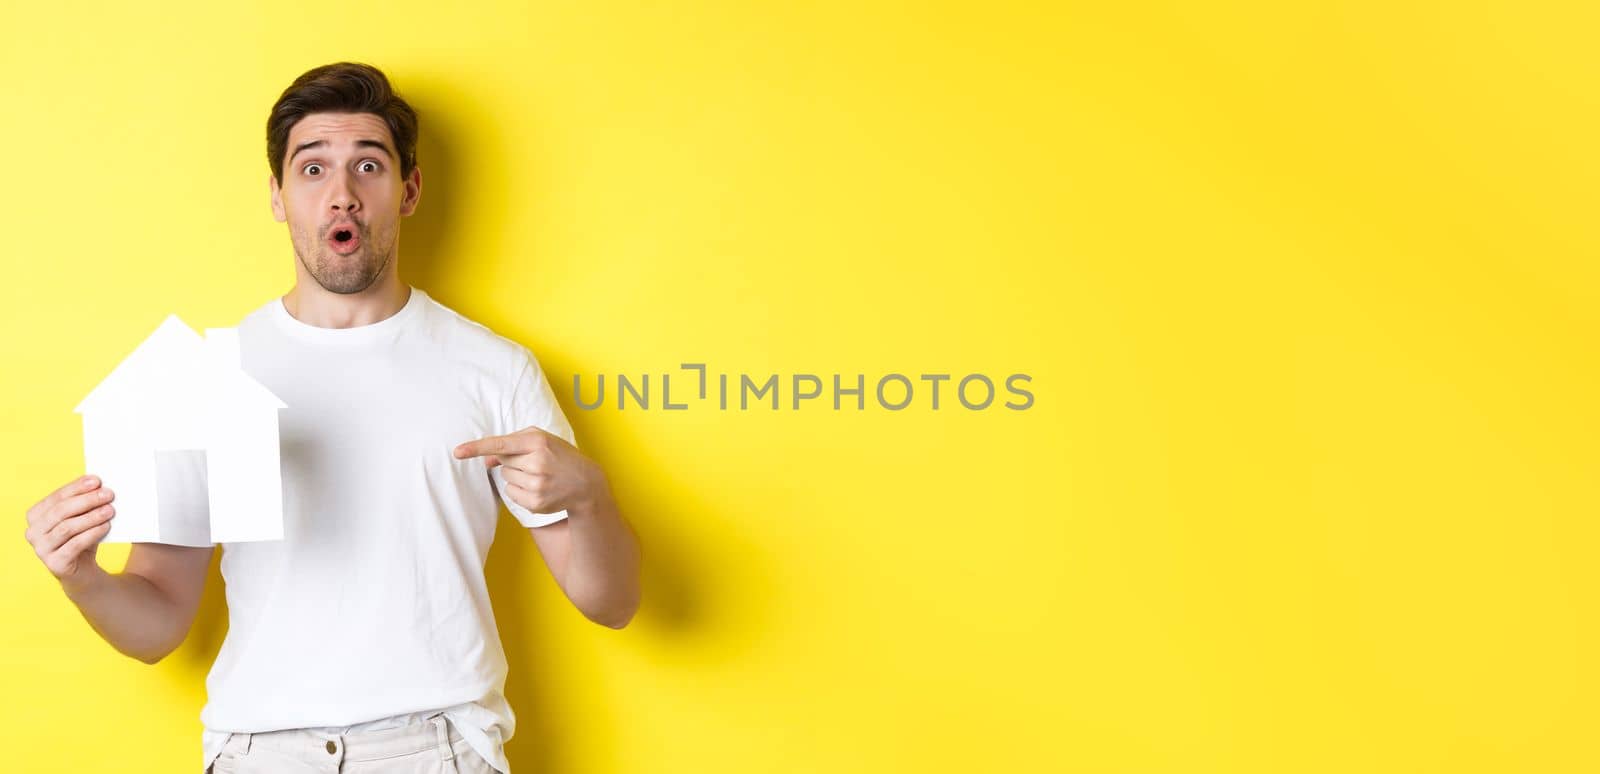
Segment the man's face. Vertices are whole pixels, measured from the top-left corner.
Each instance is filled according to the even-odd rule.
[[[414,168],[409,178],[401,178],[399,159],[386,123],[376,115],[364,113],[312,113],[299,120],[290,130],[281,183],[270,181],[275,220],[288,223],[293,247],[301,264],[324,289],[341,294],[356,294],[368,288],[395,264],[400,218],[413,214],[420,195],[420,169]]]

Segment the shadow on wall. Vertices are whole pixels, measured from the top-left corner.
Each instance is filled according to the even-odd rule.
[[[627,629],[605,634],[640,639],[640,646],[660,654],[663,669],[736,659],[768,625],[766,619],[777,612],[769,606],[736,611],[706,588],[703,568],[756,565],[770,571],[772,564],[750,556],[707,556],[692,533],[710,529],[724,533],[737,523],[714,512],[695,494],[716,482],[686,480],[679,462],[658,457],[647,444],[628,442],[613,450],[587,428],[586,413],[575,407],[553,375],[577,372],[572,358],[528,340],[516,320],[499,319],[469,298],[441,299],[432,288],[443,283],[450,261],[437,258],[451,249],[452,202],[458,199],[460,168],[455,153],[457,132],[446,113],[429,110],[430,94],[446,91],[406,78],[400,90],[417,109],[422,128],[417,158],[423,171],[423,195],[416,214],[402,222],[401,269],[404,279],[465,315],[536,351],[585,453],[606,469],[618,501],[644,546],[643,603]],[[563,743],[581,729],[587,736],[611,724],[590,712],[576,722],[558,708],[565,705],[551,690],[571,690],[574,682],[563,678],[563,664],[584,655],[559,652],[559,644],[539,630],[552,625],[594,627],[576,608],[540,612],[530,583],[554,583],[530,535],[502,506],[485,572],[509,668],[505,694],[515,713],[517,729],[506,749],[515,771],[560,772],[592,767],[573,765]],[[184,679],[208,674],[228,629],[220,550],[215,551],[197,618],[186,642],[170,659],[181,664]],[[743,591],[752,599],[770,598],[771,577],[762,577],[759,589]],[[595,690],[621,695],[630,693],[627,685],[594,686]],[[673,482],[670,492],[659,486],[632,486],[632,482]],[[283,449],[280,458],[287,464],[295,452]],[[726,545],[730,536],[720,533],[718,543]],[[459,104],[460,96],[452,91],[451,102]],[[670,533],[667,525],[684,526]]]
[[[463,179],[461,163],[452,150],[461,145],[454,140],[461,134],[452,122],[452,115],[443,109],[435,110],[429,106],[445,102],[430,98],[429,94],[448,91],[457,105],[463,97],[446,85],[436,88],[409,76],[399,87],[402,94],[417,112],[419,125],[417,164],[422,173],[421,196],[414,214],[401,220],[399,268],[402,279],[412,285],[428,291],[441,285],[442,274],[448,267],[449,261],[444,259],[452,244],[449,225],[455,222],[454,209],[462,197],[458,183]]]

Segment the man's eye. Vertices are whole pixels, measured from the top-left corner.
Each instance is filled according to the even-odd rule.
[[[302,170],[307,174],[314,174],[310,171],[314,169],[320,170],[320,164],[307,164]]]
[[[370,165],[372,167],[372,171],[378,171],[379,166],[376,162],[370,161],[364,161],[361,166],[365,167]]]

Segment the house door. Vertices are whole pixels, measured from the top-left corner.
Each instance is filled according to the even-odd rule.
[[[182,450],[159,450],[155,452],[156,458],[158,518],[161,542],[182,545],[201,546],[210,545],[210,530],[209,497],[207,477],[207,457],[205,449],[186,449]]]

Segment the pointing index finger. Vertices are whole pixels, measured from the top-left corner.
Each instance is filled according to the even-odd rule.
[[[457,446],[454,450],[454,455],[458,460],[487,455],[510,454],[522,453],[514,436],[507,435],[488,437],[467,442]]]

